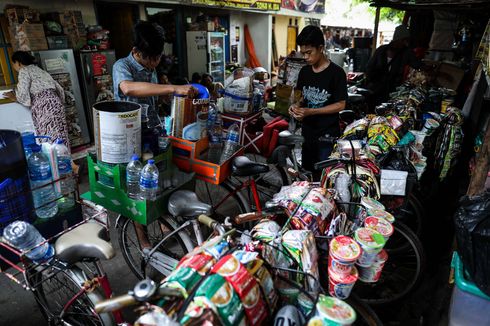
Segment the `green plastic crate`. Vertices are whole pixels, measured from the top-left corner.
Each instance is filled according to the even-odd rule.
[[[172,151],[170,150],[154,158],[156,164],[167,163],[167,168],[161,178],[170,177],[175,174],[179,174],[179,184],[160,193],[155,201],[139,200],[132,199],[127,196],[126,187],[126,166],[122,164],[116,165],[111,169],[102,164],[98,164],[96,159],[91,155],[87,155],[90,191],[82,195],[81,197],[100,205],[109,210],[113,211],[144,225],[148,225],[160,217],[168,213],[168,200],[171,194],[177,190],[182,189],[194,190],[194,173],[186,173],[179,170],[171,163],[171,159]],[[114,187],[103,184],[98,180],[101,175],[113,179],[114,183]]]

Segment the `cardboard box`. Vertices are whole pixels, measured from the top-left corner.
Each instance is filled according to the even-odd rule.
[[[464,76],[464,70],[455,65],[446,62],[442,62],[438,67],[436,71],[436,82],[439,86],[454,90],[457,90]]]
[[[22,8],[11,8],[5,10],[5,14],[8,18],[10,26],[11,25],[19,23],[23,23],[24,21],[28,21],[32,23],[39,23],[40,21],[40,11],[32,9]]]
[[[26,51],[47,50],[48,46],[47,41],[45,37],[43,26],[42,24],[35,24],[23,23],[21,24],[15,24],[10,27],[10,37],[12,46],[15,51],[19,50]]]

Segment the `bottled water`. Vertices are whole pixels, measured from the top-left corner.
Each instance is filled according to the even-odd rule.
[[[215,124],[219,114],[218,115],[219,112],[215,102],[210,102],[208,112],[207,126],[207,130],[209,131],[213,128]]]
[[[128,164],[126,168],[126,179],[127,191],[128,197],[135,199],[140,199],[140,179],[142,168],[142,164],[139,160],[138,154],[133,154],[131,160]]]
[[[159,174],[158,170],[154,163],[154,160],[148,160],[148,164],[144,166],[141,172],[140,179],[140,188],[141,198],[152,201],[156,199],[157,191],[158,193]]]
[[[239,132],[239,127],[237,123],[234,123],[228,130],[226,141],[224,142],[224,146],[220,161],[221,164],[230,158],[231,158],[238,148],[239,146],[240,137]]]
[[[25,251],[36,247],[25,255],[34,262],[38,263],[50,260],[54,255],[54,248],[47,242],[37,248],[37,245],[46,240],[33,225],[23,221],[15,221],[6,227],[3,232],[3,236],[9,244],[21,251]]]
[[[32,154],[28,157],[28,162],[29,177],[31,182],[31,186],[33,197],[34,205],[36,209],[36,215],[40,218],[49,218],[55,216],[58,211],[58,207],[55,201],[57,197],[54,187],[51,183],[52,179],[52,173],[48,158],[45,154],[41,152],[41,146],[36,144],[31,146]]]
[[[166,129],[162,129],[158,137],[158,143],[159,153],[163,153],[167,151],[170,145],[170,140],[167,134],[167,133]]]
[[[60,190],[63,197],[58,200],[58,205],[60,209],[66,209],[70,208],[74,206],[73,192],[75,187],[72,170],[71,157],[70,151],[60,138],[55,143],[54,149],[55,153],[59,176],[62,180],[60,182]]]
[[[209,132],[209,143],[208,156],[207,160],[212,163],[218,164],[219,163],[222,151],[223,140],[222,139],[222,121],[221,117],[218,113],[213,126]]]

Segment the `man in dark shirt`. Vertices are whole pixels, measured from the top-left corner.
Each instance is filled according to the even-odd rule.
[[[412,50],[408,47],[410,35],[409,31],[405,25],[401,25],[396,27],[392,40],[389,44],[380,46],[376,51],[368,63],[366,74],[367,80],[367,88],[372,90],[375,104],[383,102],[387,100],[390,92],[392,92],[403,83],[406,72],[407,66],[417,69],[422,68],[422,63],[417,58]]]
[[[302,150],[302,167],[312,172],[314,163],[327,159],[332,150],[332,144],[319,142],[319,137],[326,135],[335,136],[340,136],[339,117],[338,112],[344,109],[347,96],[346,75],[343,69],[329,60],[324,51],[325,43],[323,34],[319,27],[310,25],[305,27],[297,37],[297,44],[307,63],[301,70],[298,76],[296,89],[301,91],[303,99],[299,105],[292,105],[289,110],[291,116],[302,122],[302,134],[305,139]]]

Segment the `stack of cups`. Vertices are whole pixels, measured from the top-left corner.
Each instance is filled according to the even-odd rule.
[[[365,228],[358,228],[355,232],[355,239],[362,249],[362,253],[357,261],[356,266],[358,270],[360,280],[371,280],[374,278],[368,276],[374,273],[376,274],[379,268],[377,265],[381,265],[381,260],[384,256],[380,254],[386,242],[385,237],[377,231],[371,228],[363,227]],[[385,258],[382,264],[384,265]],[[380,263],[377,263],[379,259]],[[360,277],[362,273],[363,277]],[[374,268],[373,265],[376,265]]]
[[[360,209],[357,215],[357,219],[362,223],[366,217],[365,211],[366,212],[367,212],[369,217],[369,211],[374,210],[385,210],[385,208],[383,204],[382,204],[378,201],[372,198],[368,197],[361,197],[360,204],[366,209]]]
[[[434,119],[427,119],[422,130],[420,130],[428,136],[432,135],[433,133],[439,126],[440,125],[438,121]]]
[[[361,255],[361,248],[358,243],[348,236],[337,236],[330,242],[329,249],[328,276],[329,274],[329,294],[335,297],[342,299],[348,298],[354,285],[358,278],[358,271],[354,265]]]
[[[390,213],[384,210],[375,209],[372,209],[368,210],[368,217],[371,216],[372,216],[384,219],[390,223],[394,223],[395,221],[395,220],[394,216]]]

